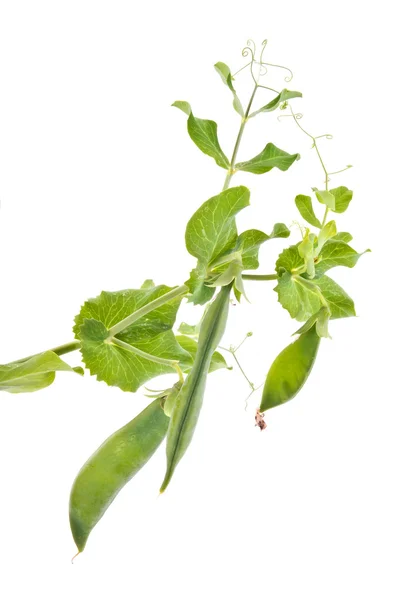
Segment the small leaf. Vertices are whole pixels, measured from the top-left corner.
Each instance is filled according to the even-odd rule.
[[[320,228],[323,226],[316,216],[314,212],[312,204],[312,200],[310,196],[300,195],[296,195],[295,202],[297,207],[301,215],[307,222],[315,227]]]
[[[258,255],[260,246],[268,240],[276,238],[286,238],[290,236],[290,231],[285,224],[276,222],[270,235],[268,235],[261,231],[254,229],[245,231],[239,235],[236,246],[236,250],[241,251],[241,255],[243,268],[245,270],[257,269],[259,266]]]
[[[339,186],[341,187],[335,188],[330,190],[330,193],[334,196],[335,200],[335,206],[332,210],[337,213],[342,213],[346,211],[353,196],[353,192],[344,186]]]
[[[316,188],[312,188],[315,194],[318,201],[322,204],[326,206],[331,210],[335,210],[335,197],[331,192],[324,190],[319,190]]]
[[[185,236],[186,246],[190,254],[198,259],[197,267],[191,273],[190,279],[186,282],[192,294],[191,301],[197,304],[203,304],[211,299],[214,293],[213,289],[206,286],[204,282],[207,276],[208,266],[220,256],[235,248],[238,236],[235,219],[235,215],[249,204],[250,192],[246,187],[240,186],[225,190],[220,194],[209,199],[197,210],[188,222]]]
[[[12,393],[20,393],[33,392],[47,387],[53,383],[56,371],[62,371],[75,372],[82,375],[83,371],[80,367],[72,368],[57,355],[51,351],[47,351],[40,354],[35,355],[30,358],[20,361],[13,362],[5,365],[0,365],[0,391],[6,391]]]
[[[192,112],[191,106],[188,102],[184,101],[176,101],[171,105],[181,110],[188,116],[190,116]]]
[[[278,148],[273,143],[268,143],[262,152],[249,161],[242,162],[235,165],[235,169],[250,172],[256,174],[263,174],[275,167],[285,172],[294,162],[300,158],[300,154],[293,154],[291,155],[284,151]]]
[[[241,103],[238,97],[235,89],[233,85],[233,79],[229,67],[225,63],[219,62],[214,65],[216,70],[219,74],[224,84],[228,86],[231,91],[233,95],[233,104],[234,108],[239,115],[243,117],[244,115],[244,111]]]
[[[316,237],[314,233],[310,233],[308,227],[302,241],[298,246],[298,251],[300,255],[304,260],[306,271],[310,278],[313,278],[315,274],[314,255],[314,242]]]
[[[190,104],[183,101],[175,101],[172,106],[179,108],[181,110],[189,116],[187,123],[188,132],[192,140],[202,152],[214,159],[218,165],[227,170],[230,166],[229,160],[223,152],[219,144],[217,133],[217,125],[214,121],[201,119],[194,117]]]
[[[316,257],[320,253],[325,243],[331,238],[335,236],[337,232],[336,225],[335,221],[332,220],[324,225],[324,226],[319,233],[317,247],[315,253]]]
[[[331,238],[331,240],[335,240],[340,241],[347,243],[351,241],[352,241],[353,237],[350,233],[346,232],[340,232]]]
[[[85,302],[79,314],[75,319],[74,333],[81,342],[81,349],[83,361],[92,375],[96,375],[99,381],[105,381],[108,385],[117,386],[124,391],[136,391],[142,384],[159,375],[174,372],[171,366],[160,364],[134,353],[135,349],[152,356],[173,360],[187,360],[187,353],[179,346],[171,329],[175,322],[176,314],[182,298],[176,298],[147,314],[117,335],[117,339],[132,347],[132,351],[115,345],[108,340],[108,330],[114,325],[134,312],[172,289],[166,286],[160,285],[153,288],[125,290],[114,292],[102,292],[98,297]]]
[[[308,331],[318,320],[320,316],[320,315],[324,314],[328,312],[326,307],[323,306],[319,311],[311,316],[293,335],[300,335]]]
[[[278,238],[286,238],[290,236],[290,231],[288,227],[285,224],[281,223],[276,223],[274,226],[272,231],[270,235],[269,234],[269,239]]]
[[[242,259],[243,269],[247,270],[256,269],[259,267],[258,255],[260,246],[271,237],[261,231],[254,229],[243,232],[239,235],[237,243],[237,248],[242,250]]]
[[[185,322],[182,322],[178,328],[178,333],[183,334],[181,335],[188,336],[197,337],[197,336],[199,332],[199,325],[190,325]]]
[[[193,364],[198,348],[198,344],[196,340],[186,335],[178,335],[176,337],[177,341],[184,350],[190,355],[190,359],[186,361],[182,361],[182,365],[184,372],[188,371],[192,368]],[[223,368],[227,369],[229,368],[223,356],[217,351],[215,351],[212,357],[209,370],[210,373]]]
[[[302,93],[295,91],[291,91],[284,88],[274,99],[264,106],[251,114],[249,118],[251,118],[262,112],[268,112],[276,110],[282,103],[294,98],[298,97],[302,97]]]
[[[328,270],[337,266],[344,266],[350,268],[354,267],[362,255],[366,252],[371,252],[368,250],[362,253],[358,253],[346,243],[335,239],[332,239],[326,242],[321,251],[318,258],[319,259],[316,265],[316,276],[319,277],[325,273]]]
[[[299,244],[296,244],[284,249],[278,257],[276,264],[276,271],[279,275],[280,270],[288,271],[289,273],[293,270],[297,269],[302,266],[304,262],[298,251]]]
[[[155,284],[153,280],[149,279],[148,279],[144,281],[141,287],[141,289],[149,289],[155,287]]]

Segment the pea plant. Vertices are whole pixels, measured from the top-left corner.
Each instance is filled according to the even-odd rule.
[[[274,69],[283,69],[287,84],[294,74],[287,68],[264,60],[265,40],[258,55],[254,42],[250,40],[242,53],[247,63],[234,73],[221,61],[214,67],[231,95],[234,110],[238,113],[238,132],[230,160],[221,147],[216,122],[196,117],[188,101],[176,101],[173,105],[185,115],[189,137],[201,151],[212,158],[225,174],[223,188],[203,203],[188,221],[185,234],[186,248],[196,261],[185,283],[177,286],[156,285],[150,278],[137,289],[107,292],[86,301],[75,318],[73,329],[74,340],[58,347],[0,366],[0,390],[15,393],[35,392],[52,384],[57,370],[83,375],[83,367],[72,367],[59,357],[76,350],[80,350],[84,367],[100,381],[132,394],[159,375],[174,374],[170,387],[161,391],[146,390],[152,401],[139,415],[108,438],[85,463],[73,483],[70,499],[70,527],[79,553],[83,551],[91,532],[121,489],[148,461],[166,436],[166,472],[159,491],[165,491],[191,442],[202,406],[208,375],[215,370],[228,368],[223,353],[228,349],[247,379],[236,358],[236,349],[220,347],[232,301],[246,300],[246,280],[273,281],[278,301],[293,319],[302,324],[295,329],[295,339],[275,359],[267,374],[255,422],[261,430],[265,429],[264,412],[293,399],[307,380],[316,359],[321,340],[329,337],[329,320],[355,316],[354,302],[326,272],[338,266],[353,268],[361,255],[348,244],[352,239],[350,233],[338,230],[332,214],[345,213],[354,193],[345,186],[330,187],[330,178],[348,169],[351,165],[334,172],[328,171],[321,154],[320,141],[330,135],[312,135],[300,124],[301,116],[291,105],[303,94],[287,89],[277,90],[265,85],[267,75]],[[306,224],[295,227],[298,238],[278,255],[274,274],[259,273],[259,247],[275,238],[288,238],[291,230],[282,223],[275,223],[267,233],[255,228],[238,233],[235,216],[249,205],[251,191],[242,185],[231,186],[233,176],[243,171],[261,176],[275,168],[286,173],[300,158],[300,154],[290,154],[270,142],[254,157],[238,163],[237,158],[247,122],[264,117],[267,112],[289,119],[310,139],[323,172],[324,186],[310,187],[312,195],[298,194],[293,201]],[[204,307],[203,317],[197,325],[182,324],[176,329],[177,312],[183,300]],[[254,87],[245,108],[236,91],[236,76],[250,76]],[[267,103],[255,108],[256,95],[274,94]]]

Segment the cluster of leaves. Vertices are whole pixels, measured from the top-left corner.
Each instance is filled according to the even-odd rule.
[[[304,220],[318,230],[317,234],[311,232],[309,228],[305,228],[302,241],[284,250],[280,255],[276,263],[276,270],[278,277],[278,283],[275,289],[280,303],[289,313],[291,317],[299,321],[308,321],[309,326],[322,318],[321,308],[325,308],[323,320],[355,316],[354,302],[336,282],[326,275],[327,271],[338,266],[353,268],[362,254],[353,249],[349,244],[352,239],[351,233],[337,231],[336,221],[332,220],[324,224],[316,217],[311,196],[297,195],[294,202]],[[327,208],[335,213],[343,213],[348,207],[354,193],[346,187],[342,186],[326,191],[314,188],[315,199],[325,207],[325,215]],[[329,336],[326,325],[321,331],[324,338]]]

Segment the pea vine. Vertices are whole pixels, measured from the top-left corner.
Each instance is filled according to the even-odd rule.
[[[264,84],[271,69],[285,70],[285,83],[292,81],[293,73],[286,67],[267,62],[264,57],[267,41],[263,42],[259,56],[251,39],[241,54],[249,60],[234,75],[226,64],[217,62],[215,69],[232,95],[233,107],[241,119],[230,160],[221,147],[216,122],[196,117],[188,101],[177,101],[172,105],[185,113],[189,137],[201,151],[212,158],[226,172],[222,191],[204,202],[188,221],[185,234],[186,248],[197,261],[187,280],[180,286],[155,285],[149,278],[140,288],[102,293],[83,304],[73,326],[74,340],[59,347],[0,366],[0,390],[13,393],[34,392],[53,384],[57,370],[84,375],[84,368],[71,366],[59,357],[80,349],[84,366],[98,380],[127,392],[135,392],[158,375],[175,374],[175,379],[167,390],[156,391],[146,388],[151,400],[149,406],[126,425],[111,435],[83,466],[73,484],[70,500],[70,526],[79,552],[83,551],[90,533],[120,490],[148,460],[166,436],[167,465],[161,493],[167,488],[192,439],[201,409],[208,375],[215,370],[228,368],[222,352],[229,353],[249,384],[252,395],[257,389],[245,374],[235,353],[242,344],[228,348],[220,346],[233,296],[239,302],[246,297],[245,281],[274,281],[278,301],[301,326],[295,331],[296,339],[277,356],[266,377],[260,405],[255,414],[256,425],[262,430],[266,428],[264,412],[291,400],[304,385],[316,359],[321,339],[329,337],[329,320],[355,316],[354,301],[326,272],[338,266],[353,268],[362,255],[350,246],[352,234],[339,230],[330,215],[345,213],[354,194],[346,186],[330,187],[330,179],[351,166],[330,173],[325,165],[319,145],[321,140],[332,138],[329,134],[313,136],[300,124],[302,115],[293,111],[292,102],[303,95],[285,88],[279,91]],[[250,205],[250,190],[242,185],[231,187],[232,178],[243,171],[259,175],[275,169],[286,172],[301,158],[298,153],[288,153],[269,141],[254,158],[238,162],[237,157],[247,122],[279,110],[279,118],[291,119],[299,130],[310,138],[324,176],[324,188],[312,187],[312,195],[298,194],[293,201],[307,225],[299,225],[299,240],[279,253],[273,274],[252,273],[259,269],[259,248],[274,238],[288,238],[291,230],[282,223],[274,224],[268,234],[255,228],[238,233],[235,216]],[[205,305],[203,317],[197,325],[182,324],[175,329],[178,309],[184,299],[196,305]],[[254,86],[246,107],[242,103],[236,90],[236,76],[249,72]],[[274,93],[273,98],[259,108],[253,109],[257,94]],[[320,205],[321,217],[316,216]]]

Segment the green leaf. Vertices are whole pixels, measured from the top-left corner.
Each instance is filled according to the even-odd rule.
[[[235,220],[236,214],[249,205],[250,192],[246,187],[240,186],[228,189],[206,201],[192,216],[187,225],[185,237],[187,249],[191,255],[208,264],[225,252],[235,246],[237,239],[237,230]]]
[[[189,337],[185,335],[178,335],[176,338],[181,347],[191,356],[189,360],[182,361],[182,366],[184,371],[187,371],[191,369],[197,352],[198,347],[198,343],[193,337]],[[224,357],[217,351],[215,351],[212,357],[209,370],[210,373],[219,369],[225,368],[229,369]]]
[[[336,225],[335,221],[332,220],[325,224],[319,233],[317,247],[315,251],[315,256],[318,256],[325,243],[331,238],[335,236],[337,232]]]
[[[331,210],[335,210],[335,197],[331,192],[324,190],[319,190],[316,188],[312,188],[315,194],[318,201],[322,204],[326,206]]]
[[[260,245],[271,239],[278,238],[286,238],[290,236],[290,230],[282,223],[276,223],[273,228],[272,232],[269,235],[259,230],[253,229],[241,233],[237,239],[236,247],[231,252],[226,255],[226,263],[232,255],[240,253],[242,264],[242,270],[246,270],[257,269],[259,266],[258,256]],[[224,256],[222,255],[220,259],[222,263]]]
[[[319,337],[330,337],[329,334],[327,336],[327,325],[330,317],[328,309],[324,306],[322,306],[319,311],[311,316],[293,335],[300,335],[307,332],[316,324],[317,334],[318,332]]]
[[[291,91],[284,88],[274,99],[264,106],[251,114],[249,118],[251,118],[262,112],[268,112],[276,110],[282,103],[294,98],[298,97],[302,97],[302,93],[295,91]]]
[[[273,143],[268,143],[262,152],[249,161],[242,162],[235,165],[235,169],[256,174],[263,174],[275,167],[285,172],[294,162],[300,158],[300,154],[293,154],[291,155],[284,151],[278,148]]]
[[[178,108],[188,115],[187,127],[189,135],[193,141],[201,151],[215,160],[218,165],[227,170],[230,166],[229,160],[223,152],[219,144],[217,133],[217,125],[214,121],[201,119],[194,117],[190,104],[183,101],[176,101],[171,105]]]
[[[52,384],[55,378],[55,371],[62,371],[75,372],[82,375],[84,371],[79,367],[75,369],[71,367],[61,359],[58,355],[51,351],[47,351],[40,354],[35,355],[30,358],[21,361],[17,361],[4,365],[0,365],[0,391],[6,391],[12,393],[21,393],[38,391]]]
[[[107,341],[109,329],[117,323],[148,303],[173,289],[163,285],[150,288],[126,290],[115,292],[102,292],[98,297],[86,301],[75,321],[74,332],[77,338],[81,339],[83,360],[92,375],[96,375],[99,381],[104,381],[109,385],[120,387],[124,391],[135,391],[145,382],[159,375],[174,372],[170,366],[157,363],[138,355],[134,350],[154,356],[172,360],[188,360],[188,355],[178,344],[172,331],[181,298],[176,298],[147,314],[117,335],[117,339],[131,346],[133,350],[125,349]]]
[[[276,223],[274,226],[272,231],[270,235],[269,234],[269,239],[280,238],[286,238],[290,236],[290,231],[288,227],[285,224],[281,223]]]
[[[186,336],[197,337],[199,332],[199,324],[195,325],[191,325],[185,322],[182,322],[178,328],[178,333],[183,334],[181,335]]]
[[[337,266],[343,266],[351,268],[355,266],[361,256],[366,252],[371,252],[368,250],[362,253],[358,253],[346,243],[335,239],[331,239],[325,243],[319,255],[316,265],[316,277],[320,277],[322,275],[328,270]]]
[[[303,258],[306,271],[310,278],[313,278],[315,274],[314,255],[314,244],[316,236],[312,233],[310,233],[308,227],[302,241],[298,246],[299,255]]]
[[[239,115],[243,117],[244,115],[244,111],[241,103],[238,97],[235,89],[233,85],[233,78],[230,69],[225,63],[219,62],[214,65],[216,70],[220,76],[225,85],[227,85],[231,91],[233,95],[233,104],[234,108]]]
[[[191,300],[196,304],[203,304],[211,299],[214,293],[214,289],[207,287],[204,283],[206,278],[209,265],[220,256],[235,248],[237,240],[237,231],[235,219],[235,215],[249,204],[250,191],[245,187],[241,186],[228,189],[206,201],[192,216],[187,225],[185,236],[187,251],[199,260],[197,266],[191,273],[190,279],[186,282],[192,294]]]
[[[300,255],[298,249],[300,244],[296,244],[284,249],[278,257],[276,264],[276,271],[279,275],[280,271],[282,270],[290,272],[295,269],[297,269],[303,265],[304,261]]]
[[[297,195],[295,199],[295,203],[301,215],[307,222],[315,227],[320,228],[323,226],[316,216],[314,212],[312,204],[312,200],[310,196],[301,195]]]
[[[191,104],[186,101],[176,101],[171,105],[181,110],[183,112],[189,117],[192,113]]]
[[[352,241],[353,237],[350,233],[346,232],[340,232],[331,238],[331,240],[335,240],[342,241],[346,243]]]
[[[290,272],[284,272],[278,280],[278,284],[274,289],[278,295],[278,299],[281,304],[289,313],[292,317],[299,321],[305,321],[320,310],[322,304],[318,294],[303,286],[296,276],[292,276]],[[324,275],[315,282],[328,304],[331,314],[331,319],[355,316],[355,312],[353,300],[346,293],[338,284],[328,277]]]
[[[141,287],[141,289],[149,289],[155,287],[155,284],[153,280],[149,279],[148,279],[144,281]]]
[[[258,268],[259,266],[258,255],[260,246],[271,237],[261,231],[254,229],[251,230],[248,230],[240,234],[237,241],[237,248],[242,250],[242,261],[243,269],[249,270]]]
[[[188,287],[191,294],[188,300],[195,305],[203,305],[210,301],[213,297],[215,292],[215,288],[205,285],[205,281],[207,277],[207,264],[198,262],[197,266],[190,272],[190,277],[185,283]]]
[[[334,196],[335,200],[335,206],[332,210],[337,213],[342,213],[346,211],[353,196],[353,192],[344,186],[339,186],[341,187],[335,188],[330,190],[330,193]]]

